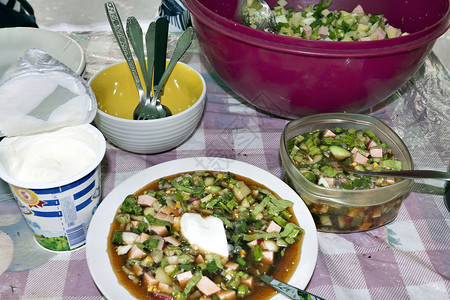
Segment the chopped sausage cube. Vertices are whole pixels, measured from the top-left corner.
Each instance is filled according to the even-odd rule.
[[[139,259],[143,258],[147,256],[147,254],[143,251],[136,245],[133,245],[131,249],[130,249],[128,253],[128,257],[132,259]]]
[[[282,227],[272,220],[269,224],[266,230],[266,232],[270,232],[268,233],[274,232],[278,233],[281,232]]]
[[[185,287],[187,283],[193,276],[192,272],[190,271],[185,271],[187,272],[180,273],[176,275],[177,279],[179,283],[182,288],[186,288]]]
[[[149,195],[143,194],[145,195],[139,195],[137,201],[141,206],[145,206],[149,207],[153,205],[157,200],[157,199]]]
[[[220,300],[232,300],[236,299],[236,293],[235,291],[230,289],[231,290],[222,290],[216,294]]]
[[[207,296],[209,296],[215,294],[220,291],[220,288],[211,280],[208,277],[204,276],[203,276],[201,280],[197,283],[197,287],[201,292]]]

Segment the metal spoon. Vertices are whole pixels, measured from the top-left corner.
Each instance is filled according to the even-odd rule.
[[[277,33],[277,24],[274,16],[268,4],[263,0],[239,0],[239,1],[236,13],[236,17],[240,22],[241,24],[258,30],[265,31],[272,33]]]
[[[144,105],[148,106],[153,105],[158,112],[157,107],[151,102],[152,98],[151,91],[151,81],[152,79],[147,71],[144,49],[143,37],[143,33],[141,28],[138,22],[135,17],[131,16],[132,17],[127,18],[127,23],[126,30],[127,34],[137,58],[140,66],[141,70],[146,86],[147,91],[146,96],[146,101]],[[138,105],[135,109],[133,116],[135,120],[139,114],[139,113],[142,108]],[[150,111],[154,111],[153,107]]]
[[[166,67],[166,62],[167,44],[168,36],[169,22],[165,17],[161,17],[156,20],[156,29],[155,45],[154,75],[154,87],[155,89],[160,80],[163,74]],[[161,117],[166,117],[168,108],[161,105],[160,96],[155,99],[156,101],[156,105]],[[170,115],[171,115],[170,109]]]
[[[192,27],[188,27],[179,38],[177,42],[171,58],[158,84],[155,89],[154,98],[159,98],[162,88],[170,74],[175,65],[191,44],[193,37],[193,31]]]
[[[152,86],[151,82],[153,78],[154,65],[155,53],[155,44],[156,26],[156,22],[151,22],[148,28],[145,38],[146,42],[147,60],[147,70],[150,81],[149,85],[147,89],[147,95],[152,95]],[[165,110],[166,116],[171,116],[172,114],[171,110],[165,105],[157,101],[156,105],[157,109],[158,109],[160,105]]]
[[[114,2],[105,2],[105,9],[109,23],[123,55],[128,65],[137,88],[139,96],[139,102],[137,107],[135,111],[140,111],[145,104],[146,100],[146,94],[143,89],[134,60],[131,50],[129,46],[127,37],[124,29],[118,12]],[[154,110],[150,110],[147,112],[153,115],[155,114],[158,116],[158,111]]]
[[[450,181],[450,172],[437,171],[433,170],[413,170],[391,171],[360,171],[353,169],[350,171],[356,174],[372,176],[393,177],[403,178],[416,179],[432,179]]]
[[[192,41],[193,37],[193,31],[192,27],[188,27],[179,38],[176,45],[171,58],[158,84],[155,89],[155,93],[153,96],[152,101],[156,101],[160,95],[163,86],[167,80],[173,69],[178,61],[185,52],[190,45]],[[138,119],[148,119],[145,105],[139,114]]]
[[[290,285],[285,283],[266,275],[261,275],[260,279],[267,284],[279,292],[291,299],[296,299],[303,300],[307,299],[316,300],[324,300],[324,299],[309,293],[303,290]]]

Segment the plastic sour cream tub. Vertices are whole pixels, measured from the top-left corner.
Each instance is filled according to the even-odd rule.
[[[105,139],[98,129],[88,123],[82,125],[65,127],[57,130],[26,136],[6,137],[0,143],[0,177],[8,183],[15,198],[38,244],[48,250],[55,251],[69,251],[83,246],[85,242],[87,229],[92,216],[99,203],[101,192],[100,171],[100,163],[104,156],[106,149]]]

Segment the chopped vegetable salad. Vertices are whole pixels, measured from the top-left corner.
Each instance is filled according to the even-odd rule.
[[[278,6],[274,7],[272,11],[276,18],[278,34],[312,40],[337,41],[366,41],[379,40],[397,37],[408,34],[400,32],[401,30],[388,24],[387,20],[382,13],[374,15],[365,12],[361,4],[354,8],[352,12],[333,10],[328,9],[332,3],[332,0],[325,1],[321,0],[315,5],[308,4],[303,10],[299,7],[299,12],[291,8],[284,8],[288,3],[284,0],[279,0]]]
[[[286,266],[295,267],[293,262],[298,260],[287,253],[296,253],[299,257],[299,250],[289,252],[290,246],[301,242],[304,232],[297,224],[291,210],[292,202],[278,198],[269,190],[247,179],[228,172],[216,172],[199,171],[175,175],[173,178],[162,178],[140,194],[127,196],[119,209],[111,230],[109,247],[114,255],[122,258],[120,268],[137,287],[144,287],[151,299],[227,299],[246,298],[256,292],[261,284],[258,277],[263,274],[272,274],[282,260],[290,260],[283,268],[284,272],[289,273]],[[213,247],[207,243],[219,243],[223,231],[227,248]],[[200,233],[192,233],[192,228],[202,228]],[[216,235],[214,242],[210,234]]]

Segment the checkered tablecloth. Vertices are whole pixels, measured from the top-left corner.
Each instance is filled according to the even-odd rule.
[[[450,285],[450,215],[443,203],[443,182],[419,180],[414,183],[413,191],[402,205],[397,219],[386,226],[367,232],[350,234],[318,233],[319,254],[315,271],[307,288],[312,293],[327,299],[449,299]],[[264,113],[247,104],[228,88],[217,76],[199,50],[198,45],[195,41],[182,60],[202,72],[207,83],[207,103],[205,113],[201,124],[193,136],[175,150],[157,155],[138,155],[125,152],[108,143],[106,155],[102,163],[104,196],[132,174],[159,163],[179,158],[199,156],[217,156],[235,159],[253,164],[282,178],[282,171],[279,158],[279,144],[281,133],[287,121]],[[389,124],[403,139],[412,154],[416,169],[425,168],[445,171],[450,162],[450,74],[432,52],[424,65],[406,85],[386,101],[368,112]],[[0,276],[0,299],[101,299],[102,295],[96,287],[89,273],[84,249],[67,254],[55,254],[44,251],[34,243],[14,201],[0,197],[0,230],[8,233],[14,241],[15,251],[13,262],[7,271]],[[80,43],[86,54],[87,65],[84,77],[87,79],[104,66],[123,60],[121,53],[110,32],[73,32],[68,34]],[[170,36],[169,49],[173,49],[177,36]]]

